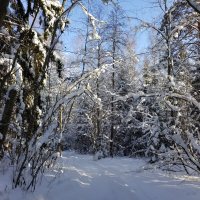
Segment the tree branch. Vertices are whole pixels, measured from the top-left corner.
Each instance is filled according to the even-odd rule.
[[[200,14],[200,1],[198,0],[196,0],[196,2],[193,0],[186,0],[189,5],[198,13]]]

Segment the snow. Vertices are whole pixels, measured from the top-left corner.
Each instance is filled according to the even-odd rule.
[[[21,85],[23,81],[22,71],[22,67],[17,63],[16,63],[14,71],[15,71],[16,82],[18,86],[22,86]]]
[[[183,95],[175,93],[171,93],[170,95],[169,93],[169,96],[174,97],[181,99],[183,99],[191,103],[192,104],[194,104],[200,111],[200,102],[197,101],[192,95],[187,93]],[[167,94],[166,96],[168,96]]]
[[[73,152],[64,152],[62,157],[58,161],[54,169],[46,173],[41,184],[39,184],[34,193],[30,192],[23,192],[19,189],[13,190],[9,190],[8,181],[9,175],[0,175],[0,199],[3,200],[62,200],[66,199],[71,200],[138,200],[175,200],[179,199],[184,200],[199,200],[200,192],[200,177],[191,177],[169,174],[154,169],[148,170],[149,166],[146,165],[144,160],[127,158],[108,158],[94,161],[92,156],[86,155],[79,155]]]
[[[85,6],[81,3],[79,1],[79,4],[81,7],[83,11],[86,15],[87,16],[88,16],[90,23],[93,29],[92,33],[89,38],[91,40],[100,40],[101,38],[97,31],[96,22],[98,22],[98,20],[90,13],[88,11]],[[103,23],[105,22],[100,22]]]
[[[44,46],[40,40],[39,36],[38,38],[38,33],[36,31],[32,31],[33,35],[33,39],[32,40],[33,44],[39,47],[39,50],[42,55],[42,61],[40,62],[44,62],[44,59],[46,55],[46,51],[44,47]]]

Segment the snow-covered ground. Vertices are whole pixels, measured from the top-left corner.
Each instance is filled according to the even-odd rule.
[[[70,152],[65,152],[62,158],[59,159],[58,163],[53,171],[46,173],[41,184],[39,185],[34,193],[28,192],[23,192],[19,189],[10,191],[6,185],[8,177],[0,175],[0,200],[78,200],[180,200],[200,200],[200,178],[196,177],[176,176],[164,173],[158,170],[143,170],[143,166],[145,165],[144,161],[138,159],[122,158],[113,158],[115,159],[108,158],[96,161],[93,160],[92,156],[80,155]]]

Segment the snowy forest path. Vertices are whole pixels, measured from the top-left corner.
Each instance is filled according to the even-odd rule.
[[[51,188],[43,199],[54,200],[62,200],[66,199],[73,200],[146,200],[175,200],[179,199],[190,200],[199,200],[200,194],[200,182],[197,182],[181,179],[181,177],[175,178],[170,177],[170,176],[159,171],[152,172],[148,170],[143,170],[144,163],[145,162],[139,159],[121,158],[108,158],[96,161],[93,160],[92,156],[78,155],[72,152],[66,152],[60,160],[58,165],[62,171],[59,177],[51,184]]]
[[[179,176],[175,177],[159,170],[144,170],[145,163],[142,159],[119,158],[108,158],[94,161],[92,156],[86,155],[79,155],[73,152],[65,152],[61,158],[60,157],[54,169],[45,174],[43,180],[34,193],[25,193],[16,195],[15,191],[9,196],[8,200],[17,200],[21,199],[28,200],[179,200],[177,199],[186,200],[199,200],[200,194],[200,178],[194,177]]]

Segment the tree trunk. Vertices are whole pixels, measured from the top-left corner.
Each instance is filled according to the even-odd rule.
[[[101,124],[100,119],[101,121],[100,116],[100,109],[101,108],[97,107],[96,114],[97,115],[96,118],[96,136],[97,138],[101,137],[100,142],[101,143],[97,145],[100,146],[100,149],[97,149],[97,151],[101,149],[102,148],[102,144],[103,138],[101,134]],[[100,55],[101,45],[102,44],[98,43],[98,61],[97,66],[99,70],[101,66],[101,53]],[[96,94],[98,98],[100,97],[99,90],[100,85],[99,83],[99,79],[97,76],[96,85]]]
[[[9,0],[0,0],[0,29],[3,23],[3,21],[5,17],[7,12],[7,8],[9,3]]]
[[[0,122],[0,131],[1,135],[0,142],[0,158],[3,154],[3,144],[6,138],[6,137],[8,130],[8,129],[10,122],[12,116],[13,108],[15,104],[17,96],[17,90],[13,88],[9,92],[8,97],[6,101],[4,111],[2,115],[2,118]]]
[[[111,102],[111,113],[112,117],[111,122],[111,127],[110,142],[110,156],[113,157],[113,147],[114,131],[114,105],[113,100],[114,102],[114,98],[112,95]],[[111,67],[113,67],[112,78],[112,92],[116,91],[115,90],[115,71],[114,73],[115,67],[115,62],[114,64],[115,60],[116,45],[116,41],[114,37],[113,44],[113,49],[111,50],[113,50],[112,54],[113,52],[112,58],[113,62],[113,66]],[[115,32],[116,34],[116,29]]]

